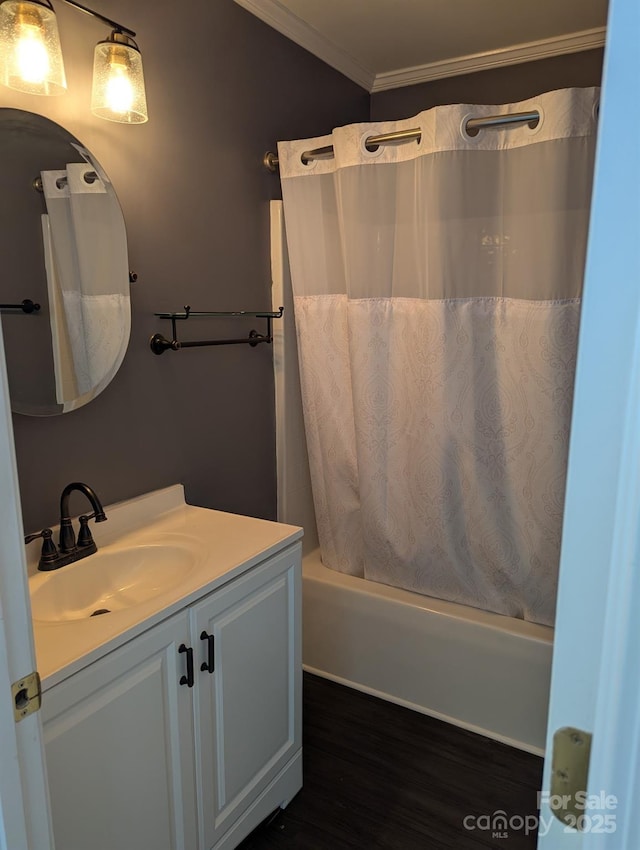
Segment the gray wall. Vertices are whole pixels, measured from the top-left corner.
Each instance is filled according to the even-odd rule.
[[[195,310],[268,309],[270,304],[269,200],[279,194],[279,180],[261,167],[262,154],[278,140],[324,134],[337,125],[368,119],[369,95],[229,0],[139,3],[122,0],[100,0],[98,10],[136,30],[144,59],[150,120],[146,125],[129,127],[94,118],[89,110],[93,46],[109,32],[103,25],[60,3],[57,9],[70,92],[60,98],[38,98],[0,88],[0,105],[34,111],[57,121],[92,149],[116,186],[127,224],[131,267],[140,279],[132,288],[132,336],[125,362],[111,385],[87,407],[62,416],[41,419],[14,415],[14,427],[25,530],[32,531],[57,521],[59,493],[65,484],[76,479],[92,484],[105,504],[182,481],[190,503],[266,517],[275,517],[276,503],[272,353],[268,345],[193,349],[154,357],[147,346],[150,335],[159,330],[169,336],[169,323],[153,317],[154,312],[181,309],[187,302]],[[180,330],[195,339],[220,334],[244,335],[253,325],[194,319],[191,327]],[[73,512],[85,509],[81,497],[74,496]]]
[[[458,76],[403,88],[374,93],[371,98],[371,120],[375,121],[407,118],[434,106],[455,103],[483,103],[502,104],[526,99],[550,90],[571,87],[584,87],[601,85],[603,50],[592,50],[527,63]]]

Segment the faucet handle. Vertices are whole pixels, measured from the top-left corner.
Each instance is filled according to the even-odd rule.
[[[83,547],[90,546],[94,544],[91,532],[88,525],[90,519],[96,518],[95,512],[88,515],[81,515],[79,518],[79,524],[80,526],[77,541],[77,547]]]
[[[54,541],[52,539],[53,531],[49,528],[45,528],[41,532],[28,535],[24,538],[26,545],[36,539],[41,538],[43,540],[41,553],[40,564],[50,564],[56,561],[58,554]]]

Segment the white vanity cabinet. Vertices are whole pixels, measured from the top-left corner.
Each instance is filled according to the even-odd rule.
[[[301,748],[300,543],[267,559],[46,691],[43,697],[44,734],[56,847],[68,850],[231,850],[275,807],[286,804],[302,785]],[[192,661],[193,685],[189,687],[188,660]]]

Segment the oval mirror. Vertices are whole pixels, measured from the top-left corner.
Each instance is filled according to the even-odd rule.
[[[29,415],[46,416],[71,411],[87,403],[103,390],[113,378],[124,358],[130,334],[129,274],[124,220],[113,186],[94,156],[64,128],[39,115],[3,107],[0,111],[0,182],[4,202],[0,205],[0,246],[3,265],[0,304],[12,411]]]

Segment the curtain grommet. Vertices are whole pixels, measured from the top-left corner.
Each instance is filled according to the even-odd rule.
[[[541,129],[545,120],[545,113],[543,108],[538,102],[531,105],[531,111],[535,111],[539,113],[539,118],[535,126],[531,127],[528,123],[523,126],[523,128],[528,136],[536,135]]]
[[[319,160],[314,158],[308,159],[307,160],[303,159],[305,151],[301,151],[298,159],[301,167],[306,171],[310,171],[316,168],[317,164]]]
[[[367,146],[367,139],[377,134],[370,130],[360,136],[360,149],[362,154],[366,157],[370,159],[379,157],[382,153],[384,149],[384,145],[378,145],[375,150],[370,150]]]
[[[470,112],[462,117],[459,128],[461,137],[466,143],[477,144],[479,140],[483,137],[484,131],[482,128],[478,128],[472,136],[467,129],[467,124],[469,120],[479,117],[476,110],[476,113]]]

